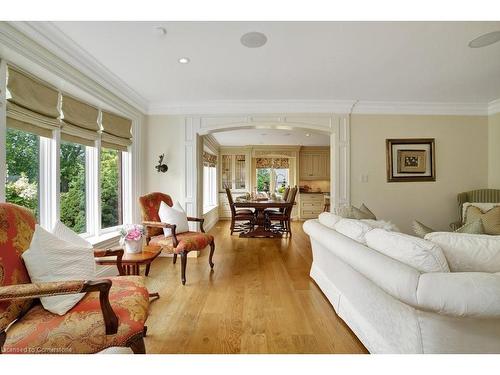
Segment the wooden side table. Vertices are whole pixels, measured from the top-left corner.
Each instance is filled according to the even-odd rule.
[[[156,246],[149,245],[143,247],[142,253],[124,253],[122,260],[122,265],[123,271],[125,275],[140,275],[140,265],[146,265],[145,273],[145,277],[149,275],[150,267],[151,263],[158,257],[161,252],[161,246]],[[96,258],[96,264],[101,265],[116,265],[117,257],[106,257],[102,258]],[[159,298],[159,293],[150,293],[150,297],[155,297]]]

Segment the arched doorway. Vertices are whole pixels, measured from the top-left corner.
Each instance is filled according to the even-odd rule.
[[[348,114],[265,115],[258,114],[241,116],[227,115],[201,116],[191,116],[185,118],[185,169],[184,194],[185,208],[188,215],[201,216],[202,206],[201,198],[202,194],[201,184],[197,183],[201,180],[201,163],[198,150],[202,147],[201,136],[219,132],[241,129],[296,129],[320,132],[330,137],[331,174],[332,178],[331,188],[332,206],[350,205],[350,126]]]

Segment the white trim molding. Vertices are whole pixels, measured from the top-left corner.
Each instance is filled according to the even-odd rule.
[[[346,114],[323,114],[319,113],[309,114],[266,114],[256,113],[236,116],[230,114],[207,116],[185,116],[185,159],[186,171],[184,185],[184,198],[186,211],[189,215],[202,216],[201,186],[197,182],[200,174],[199,151],[200,144],[199,137],[213,133],[245,128],[294,129],[306,129],[322,133],[330,137],[331,157],[331,174],[333,182],[331,186],[332,206],[342,206],[350,204],[350,116]]]
[[[497,113],[500,113],[500,99],[495,99],[497,100],[491,101],[488,105],[488,115],[493,115]]]
[[[459,115],[484,116],[488,115],[488,103],[418,102],[341,100],[208,100],[197,102],[171,103],[151,103],[148,108],[148,114],[153,115],[167,114],[172,115],[211,115],[223,113],[228,115],[233,114],[243,114],[250,113],[257,114],[280,113],[349,113],[353,107],[352,114],[395,114],[418,115]]]

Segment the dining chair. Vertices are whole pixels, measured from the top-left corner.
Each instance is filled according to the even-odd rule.
[[[81,354],[97,353],[111,347],[130,347],[134,353],[146,353],[143,339],[146,329],[145,324],[148,314],[149,298],[143,277],[135,276],[120,276],[103,279],[63,281],[32,283],[22,259],[22,254],[29,248],[35,228],[35,217],[28,209],[11,203],[0,203],[0,353],[56,354],[60,353]],[[76,305],[63,315],[55,314],[44,309],[39,299],[43,297],[74,294],[85,293],[85,295]],[[99,250],[94,251],[94,257],[109,256],[123,256],[123,249],[113,251]],[[118,271],[122,274],[122,269],[118,265]]]
[[[231,225],[230,227],[231,235],[235,232],[240,232],[252,229],[255,222],[255,216],[253,211],[249,209],[237,209],[234,205],[234,201],[230,189],[226,187],[225,189],[229,204],[231,212]],[[244,224],[236,226],[236,222],[245,222]]]
[[[270,212],[266,214],[267,219],[273,226],[272,221],[280,222],[273,227],[280,230],[285,233],[286,233],[291,237],[292,234],[291,229],[291,216],[298,188],[296,187],[291,188],[287,197],[287,203],[293,203],[288,206],[284,208],[283,212],[275,212],[277,213]]]
[[[268,208],[263,211],[266,213],[283,213],[285,209],[286,208],[278,208],[280,209],[272,208]],[[282,200],[287,201],[290,191],[290,186],[288,186],[285,190],[282,197]]]
[[[162,250],[173,254],[173,263],[175,264],[177,259],[177,255],[181,255],[181,281],[184,286],[186,281],[187,254],[192,251],[201,251],[210,245],[209,264],[212,270],[214,266],[212,259],[215,249],[215,241],[212,235],[205,233],[203,226],[204,218],[187,217],[188,221],[200,223],[200,231],[190,231],[182,233],[176,233],[176,225],[161,222],[158,212],[162,201],[172,208],[173,204],[171,197],[166,194],[158,192],[154,192],[149,194],[139,197],[139,201],[143,223],[146,230],[146,245],[161,245]],[[163,230],[165,228],[171,228],[171,236],[165,237]]]

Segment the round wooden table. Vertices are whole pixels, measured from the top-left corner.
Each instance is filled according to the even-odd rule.
[[[125,252],[122,259],[122,264],[123,270],[126,275],[140,275],[140,265],[146,265],[145,275],[149,276],[150,266],[153,260],[157,258],[161,252],[161,247],[148,245],[149,246],[144,246],[142,252],[138,253],[129,253]],[[117,261],[116,257],[105,257],[103,258],[97,258],[96,263],[100,265],[116,265]]]

